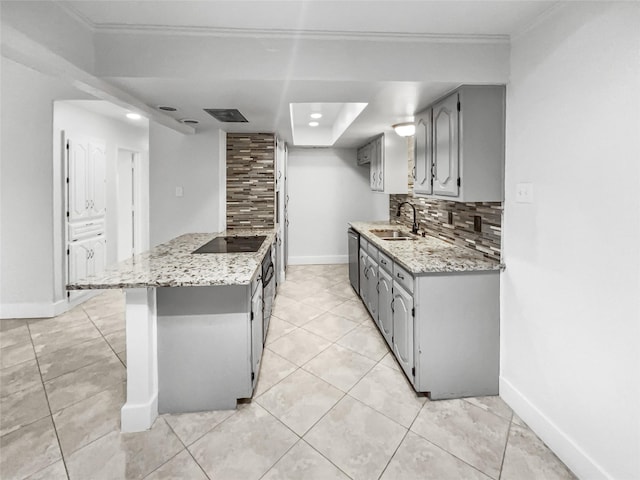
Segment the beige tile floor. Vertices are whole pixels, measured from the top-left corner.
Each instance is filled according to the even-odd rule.
[[[126,367],[123,292],[108,291],[53,319],[0,321],[0,479],[90,480],[99,479],[305,479],[403,479],[570,479],[574,476],[499,397],[491,397],[432,402],[414,393],[368,314],[348,284],[346,265],[290,266],[286,282],[279,290],[254,399],[242,402],[237,410],[160,416],[148,433],[122,434],[119,430],[119,412],[125,397]]]

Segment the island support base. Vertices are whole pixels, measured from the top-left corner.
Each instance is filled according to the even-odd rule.
[[[127,396],[125,405],[121,408],[121,432],[137,432],[150,429],[158,414],[157,316],[156,309],[156,288],[151,288],[126,289],[126,343],[127,365]]]

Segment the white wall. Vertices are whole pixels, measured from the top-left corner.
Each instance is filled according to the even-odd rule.
[[[288,212],[289,222],[289,264],[300,264],[346,263],[348,254],[347,231],[349,221],[389,220],[389,195],[371,192],[369,181],[369,166],[357,166],[355,149],[334,149],[330,148],[312,149],[289,148],[288,157],[288,173],[287,177],[289,197]]]
[[[219,130],[200,131],[194,135],[184,135],[151,122],[150,132],[150,246],[157,245],[185,233],[206,232],[215,232],[220,230],[220,208],[219,203],[226,192],[223,177],[220,173],[221,163],[226,164],[225,159],[221,157],[221,145],[226,139]],[[176,197],[176,187],[183,187],[183,197]]]
[[[581,3],[567,2],[513,42],[507,104],[506,195],[503,232],[506,269],[502,276],[501,395],[580,478],[640,479],[640,310],[639,306],[640,184],[640,3]],[[516,183],[533,182],[535,200],[530,204],[515,203]]]
[[[87,110],[74,104],[74,102],[61,101],[55,103],[54,114],[54,152],[60,152],[56,142],[61,138],[60,132],[64,130],[67,135],[81,135],[106,142],[106,190],[107,194],[106,215],[107,265],[117,261],[118,233],[118,194],[120,187],[118,183],[118,149],[122,148],[141,152],[143,170],[148,170],[149,129],[147,122],[134,123],[125,119],[119,120]],[[64,248],[55,249],[56,264],[60,266],[60,273],[56,273],[55,301],[66,297],[64,266],[66,259],[62,254]],[[63,183],[61,179],[54,183],[54,197],[61,200],[54,218],[54,231],[59,232],[64,221],[62,214],[64,199]],[[63,171],[60,155],[54,155],[54,170]],[[148,182],[144,182],[142,195],[148,197]],[[148,172],[141,171],[143,178],[148,178]]]
[[[53,315],[54,290],[53,201],[53,100],[64,98],[85,98],[87,96],[60,82],[2,57],[1,92],[1,176],[0,227],[0,291],[1,317],[27,316],[44,316]]]

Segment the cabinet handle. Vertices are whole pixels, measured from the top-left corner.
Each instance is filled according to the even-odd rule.
[[[369,279],[368,274],[368,268],[367,266],[364,270],[364,275],[366,279]]]
[[[278,180],[280,180],[282,176],[282,171],[279,171],[278,174]]]
[[[85,208],[88,209],[89,207],[89,201],[87,200],[85,200]]]
[[[394,304],[395,300],[395,296],[392,300],[391,305],[391,309],[392,313],[395,313]]]
[[[384,265],[387,265],[387,262],[385,260],[381,259],[380,258],[380,262]]]
[[[412,176],[415,182],[416,179],[417,181],[416,176],[416,169],[415,165],[412,169]]]
[[[397,273],[397,277],[403,280],[405,279],[405,277],[399,273]]]
[[[380,293],[379,286],[379,281],[376,285],[376,289],[378,293]]]

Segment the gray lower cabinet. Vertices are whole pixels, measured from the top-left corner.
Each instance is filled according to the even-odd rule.
[[[256,289],[252,296],[250,318],[252,344],[252,372],[251,377],[252,389],[255,387],[260,369],[261,360],[263,351],[263,292],[262,282],[258,280]]]
[[[260,272],[256,273],[251,285],[157,288],[158,388],[158,413],[178,413],[230,409],[236,408],[237,400],[251,397],[258,378],[263,348],[263,296]]]
[[[368,296],[366,305],[374,321],[378,324],[378,306],[379,302],[378,293],[378,265],[372,256],[367,256],[367,270]]]
[[[378,325],[382,334],[388,344],[392,349],[393,325],[393,320],[391,307],[393,298],[392,289],[393,282],[390,274],[385,271],[384,269],[380,268],[378,274],[378,288],[379,298],[378,321]]]
[[[417,392],[428,392],[432,400],[498,394],[499,356],[499,271],[484,271],[433,273],[414,275],[369,244],[365,244],[365,248],[360,250],[360,295],[407,377]],[[375,258],[388,263],[378,265]]]
[[[394,281],[393,286],[392,302],[391,303],[393,331],[393,352],[408,378],[412,379],[414,375],[414,335],[413,296],[403,288],[401,287],[399,283]]]

